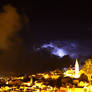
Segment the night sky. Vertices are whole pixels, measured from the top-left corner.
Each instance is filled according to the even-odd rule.
[[[56,1],[52,3],[53,2],[49,2],[45,1],[47,2],[40,2],[36,3],[33,7],[34,7],[33,12],[33,26],[32,26],[34,31],[38,31],[37,33],[35,32],[37,34],[36,36],[40,34],[41,31],[41,35],[39,35],[43,38],[41,39],[46,39],[48,35],[48,39],[62,40],[63,39],[89,39],[91,38],[92,40],[91,36],[92,24],[92,14],[91,12],[92,8],[88,8],[87,3],[83,4],[83,1],[82,3],[80,2],[65,2],[59,3],[61,2]]]
[[[74,46],[76,42],[80,42],[77,45],[81,48],[72,53],[78,53],[82,54],[83,53],[88,53],[84,55],[86,56],[90,54],[91,56],[92,44],[92,9],[90,3],[86,2],[76,2],[64,1],[60,2],[56,0],[51,2],[47,0],[39,0],[38,2],[34,2],[30,0],[2,0],[4,1],[0,1],[0,71],[3,72],[19,72],[26,73],[28,72],[33,73],[38,71],[40,72],[43,70],[48,70],[48,66],[45,66],[49,64],[49,67],[53,65],[53,60],[55,59],[50,59],[50,56],[47,55],[45,58],[41,59],[43,55],[39,57],[39,50],[36,54],[35,48],[37,47],[41,48],[42,45],[48,43],[52,42],[54,43],[59,41],[59,42],[66,41],[67,45],[66,46],[64,45],[67,50],[71,51],[71,44],[69,44],[69,41],[73,42]],[[47,61],[43,59],[48,58]],[[57,63],[58,63],[58,59],[57,59]],[[54,57],[56,58],[58,58],[59,57]]]

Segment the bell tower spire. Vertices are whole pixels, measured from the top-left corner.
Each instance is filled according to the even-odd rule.
[[[75,78],[78,78],[79,76],[79,64],[77,59],[76,58],[75,67]]]

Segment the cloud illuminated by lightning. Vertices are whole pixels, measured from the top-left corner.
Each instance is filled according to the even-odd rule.
[[[66,55],[67,55],[67,53],[63,48],[59,47],[52,43],[47,43],[49,44],[43,44],[41,48],[46,48],[50,50],[51,54],[55,55],[61,58],[62,57]]]
[[[88,44],[88,41],[83,41],[85,42],[81,41],[83,42],[75,41],[53,41],[55,42],[51,42],[42,44],[40,48],[36,48],[36,50],[44,49],[44,48],[48,50],[51,54],[58,56],[60,58],[61,58],[66,55],[68,55],[72,58],[77,59],[75,58],[80,58],[82,55],[82,58],[88,56],[92,55],[91,49],[92,51],[92,46],[89,42]]]

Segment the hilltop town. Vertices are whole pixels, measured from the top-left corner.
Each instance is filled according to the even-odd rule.
[[[67,68],[63,70],[55,69],[57,70],[42,73],[38,73],[31,75],[22,76],[16,77],[10,76],[12,77],[1,77],[0,80],[0,91],[4,91],[17,92],[23,91],[23,92],[27,91],[28,92],[53,92],[51,91],[60,92],[64,92],[61,90],[65,90],[65,92],[69,92],[67,91],[70,90],[72,91],[70,92],[74,92],[71,90],[78,89],[76,90],[79,92],[78,90],[80,89],[81,90],[91,90],[90,92],[92,91],[91,78],[91,71],[90,73],[91,68],[90,68],[92,64],[92,59],[88,59],[85,63],[85,65],[80,69],[79,65],[78,60],[76,60],[75,65],[75,66]]]

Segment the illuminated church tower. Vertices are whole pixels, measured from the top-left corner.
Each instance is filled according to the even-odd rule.
[[[75,78],[78,78],[79,76],[79,67],[78,60],[76,58],[75,67]]]

